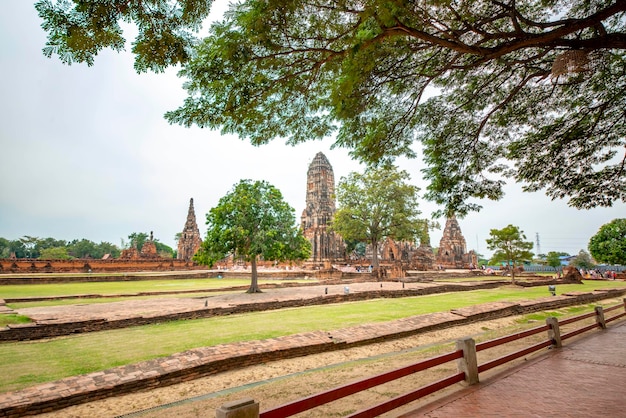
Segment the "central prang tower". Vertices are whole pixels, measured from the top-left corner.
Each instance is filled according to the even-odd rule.
[[[301,217],[301,223],[304,235],[312,244],[312,253],[309,261],[320,262],[338,260],[344,260],[345,247],[341,237],[327,229],[336,211],[335,200],[335,185],[333,169],[325,155],[319,151],[311,162],[307,174],[307,184],[306,205]]]

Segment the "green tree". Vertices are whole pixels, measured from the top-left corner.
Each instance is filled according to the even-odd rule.
[[[69,64],[76,62],[83,62],[93,66],[95,56],[104,48],[110,48],[116,51],[124,50],[125,40],[120,21],[135,22],[138,32],[132,46],[132,51],[136,56],[134,67],[139,72],[153,71],[158,72],[162,71],[168,66],[183,63],[189,59],[195,40],[193,33],[201,27],[202,22],[209,12],[213,0],[195,0],[131,1],[107,0],[70,2],[65,0],[40,0],[34,6],[44,21],[41,26],[48,34],[48,41],[43,51],[46,56],[58,55],[62,62]]]
[[[138,251],[142,250],[144,245],[147,241],[152,240],[155,245],[158,255],[163,258],[172,258],[175,256],[175,252],[172,248],[165,244],[161,243],[158,239],[153,237],[152,233],[148,234],[143,232],[132,232],[128,237],[128,245],[130,248],[134,248]],[[124,240],[121,241],[124,243]]]
[[[40,259],[49,260],[66,260],[72,258],[68,253],[67,247],[49,247],[41,250],[39,257]]]
[[[105,254],[109,254],[113,258],[117,258],[119,257],[121,252],[119,248],[115,245],[111,243],[107,242],[99,242],[101,243],[97,244],[96,249],[98,256],[97,258],[102,258]]]
[[[366,249],[366,243],[356,240],[349,240],[344,238],[344,241],[346,253],[350,255],[353,254],[361,259],[365,255]]]
[[[15,254],[16,259],[17,258],[26,258],[28,254],[27,249],[24,244],[20,239],[16,239],[18,240],[13,240],[9,241],[8,251],[10,256],[11,254]]]
[[[28,258],[38,258],[39,254],[36,248],[36,245],[39,240],[39,238],[31,236],[26,235],[19,239],[22,243],[25,250],[25,256]]]
[[[364,174],[353,172],[346,177],[341,178],[336,190],[339,207],[334,216],[331,227],[345,239],[366,242],[372,246],[373,255],[372,260],[372,265],[376,270],[379,266],[378,257],[378,246],[384,239],[389,238],[399,241],[409,241],[414,242],[423,230],[424,222],[416,217],[420,214],[417,201],[419,188],[406,182],[411,178],[406,171],[400,171],[394,166],[382,166],[377,168],[368,169]]]
[[[525,241],[526,237],[523,232],[517,227],[509,224],[508,226],[500,230],[491,228],[490,233],[491,238],[486,240],[488,249],[495,250],[490,263],[495,263],[505,261],[511,268],[512,281],[515,282],[515,266],[521,262],[532,260],[533,253],[529,251],[534,246],[533,242]]]
[[[547,266],[548,265],[558,270],[561,270],[561,259],[560,257],[564,256],[568,256],[569,254],[561,252],[549,251],[546,257]]]
[[[570,260],[569,264],[576,267],[580,269],[590,269],[594,267],[595,263],[592,258],[590,254],[586,251],[581,249],[576,257]]]
[[[42,257],[41,255],[45,249],[54,248],[66,247],[67,243],[65,240],[58,240],[51,237],[41,239],[37,239],[34,247],[40,259]]]
[[[10,254],[10,242],[7,238],[0,237],[0,258],[8,258]]]
[[[244,0],[232,3],[223,20],[210,26],[207,37],[195,43],[193,35],[209,12],[211,0],[171,0],[142,2],[41,0],[35,4],[49,38],[43,54],[58,55],[63,62],[85,62],[90,65],[101,48],[123,49],[120,21],[135,23],[139,33],[133,44],[136,71],[157,70],[180,63],[188,95],[180,109],[165,114],[169,122],[220,129],[225,133],[235,133],[257,145],[279,137],[291,144],[335,134],[336,145],[350,149],[353,156],[369,163],[387,162],[401,155],[415,157],[414,140],[424,144],[425,176],[430,182],[426,197],[444,206],[444,212],[460,215],[481,208],[470,198],[502,198],[503,176],[525,184],[525,191],[545,190],[551,198],[568,198],[571,206],[582,208],[611,205],[618,200],[626,201],[625,173],[623,152],[626,124],[622,111],[626,106],[626,2],[614,0],[554,0],[439,2],[393,2],[384,0],[312,2]]]
[[[73,239],[67,246],[68,254],[75,258],[90,258],[94,259],[101,258],[98,251],[97,246],[94,242],[86,239]]]
[[[129,244],[130,248],[134,248],[138,251],[141,251],[145,242],[149,239],[150,235],[146,233],[141,232],[137,233],[138,232],[133,232],[128,236]]]
[[[172,248],[167,245],[160,242],[156,239],[155,238],[154,242],[157,249],[157,252],[160,257],[165,258],[174,258],[175,256],[175,252]]]
[[[207,216],[207,234],[198,253],[194,257],[195,261],[212,267],[218,261],[231,254],[236,258],[240,257],[251,264],[251,283],[248,293],[261,292],[258,285],[257,259],[282,261],[289,260],[303,260],[309,258],[311,251],[310,244],[303,235],[296,223],[294,211],[284,200],[280,191],[270,184],[264,181],[241,180],[230,192],[220,199],[217,206],[211,209]]]
[[[599,230],[590,240],[588,246],[590,252],[595,260],[602,263],[622,265],[626,264],[626,219],[615,219],[610,222],[601,226]]]

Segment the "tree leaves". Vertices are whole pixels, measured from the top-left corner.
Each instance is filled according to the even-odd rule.
[[[137,37],[133,43],[132,53],[136,54],[135,69],[139,72],[153,71],[162,72],[166,67],[184,63],[189,59],[196,41],[192,34],[198,30],[202,22],[209,12],[213,0],[147,0],[139,1],[117,0],[39,0],[34,6],[43,20],[42,27],[48,34],[48,40],[43,50],[45,56],[58,55],[62,62],[69,64],[83,62],[90,66],[94,64],[95,58],[102,49],[109,48],[118,51],[125,49],[125,41],[120,25],[121,21],[134,23],[138,31]]]
[[[419,213],[417,198],[418,188],[407,183],[410,177],[406,171],[399,171],[396,167],[390,166],[369,169],[363,174],[353,172],[347,177],[340,180],[337,189],[337,198],[339,205],[332,222],[332,230],[340,234],[347,241],[361,241],[372,245],[374,252],[373,266],[378,267],[376,250],[379,243],[388,237],[398,241],[406,241],[415,242],[418,236],[424,237],[424,221],[417,218]]]
[[[310,254],[310,245],[296,225],[294,211],[284,200],[280,191],[264,181],[241,180],[228,194],[221,198],[217,206],[211,209],[207,216],[207,234],[199,252],[194,259],[199,262],[211,266],[228,255],[240,257],[249,262],[260,256],[267,260],[300,260],[308,258]]]
[[[527,191],[543,190],[554,199],[569,199],[569,205],[579,208],[610,206],[617,201],[626,201],[626,113],[626,5],[623,1],[533,0],[518,2],[471,1],[393,2],[385,0],[313,2],[290,0],[261,1],[248,0],[232,4],[222,21],[213,24],[202,42],[192,36],[209,11],[211,0],[91,1],[41,0],[36,5],[48,33],[47,56],[58,54],[64,62],[87,62],[90,66],[101,48],[123,49],[119,20],[134,22],[140,32],[133,45],[137,71],[160,71],[167,66],[181,64],[188,96],[179,108],[164,115],[170,123],[207,127],[240,136],[259,146],[279,137],[290,144],[336,135],[336,146],[349,148],[352,156],[372,166],[390,164],[399,156],[416,157],[414,142],[423,144],[426,178],[430,183],[426,197],[445,207],[442,212],[461,215],[481,208],[476,199],[501,199],[504,177],[522,183]],[[584,59],[584,65],[566,65],[566,73],[553,74],[554,63],[573,51]]]
[[[525,241],[526,237],[518,227],[509,224],[508,226],[500,230],[494,229],[490,230],[490,238],[486,240],[490,250],[497,250],[493,258],[505,256],[504,260],[512,260],[516,261],[520,259],[517,253],[526,253],[533,247],[533,243],[529,241]]]
[[[601,226],[599,230],[590,240],[588,246],[590,252],[597,262],[619,265],[626,264],[626,219],[615,219],[610,222]]]
[[[489,250],[495,250],[491,260],[492,263],[503,261],[507,261],[507,264],[512,263],[513,270],[512,277],[514,281],[514,271],[515,265],[521,262],[532,260],[533,253],[529,251],[533,248],[533,243],[526,240],[524,233],[517,227],[512,225],[509,225],[500,230],[494,229],[490,230],[490,238],[486,240]]]

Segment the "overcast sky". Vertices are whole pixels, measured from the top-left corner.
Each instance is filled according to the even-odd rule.
[[[254,147],[236,137],[223,135],[215,131],[169,125],[163,118],[164,113],[181,105],[186,95],[174,68],[163,74],[135,74],[132,54],[105,51],[98,56],[92,68],[82,64],[64,65],[55,58],[47,59],[41,53],[46,38],[31,0],[4,0],[0,26],[0,237],[16,239],[25,235],[71,240],[85,238],[96,242],[105,241],[118,245],[133,232],[153,232],[156,239],[175,248],[174,236],[185,224],[189,200],[193,197],[200,231],[204,234],[206,213],[241,179],[266,180],[281,190],[285,198],[295,210],[298,221],[305,205],[306,171],[316,152],[323,152],[333,166],[336,182],[351,171],[362,171],[363,167],[349,158],[347,150],[330,150],[332,139],[290,147],[279,139],[266,146]],[[489,255],[485,242],[490,230],[516,224],[536,245],[538,234],[541,252],[562,251],[572,254],[587,248],[588,239],[604,224],[616,218],[626,217],[626,205],[620,202],[613,207],[583,211],[570,208],[562,201],[552,201],[540,193],[522,193],[519,185],[512,184],[506,187],[506,196],[499,202],[481,201],[485,209],[459,220],[468,248]],[[419,173],[424,166],[419,159],[399,161],[399,165],[411,173],[414,182],[426,190]],[[432,246],[438,246],[445,221],[440,220],[442,229],[431,232]],[[423,201],[422,214],[427,218],[438,207]]]

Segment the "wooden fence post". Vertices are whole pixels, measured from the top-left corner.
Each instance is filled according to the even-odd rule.
[[[596,322],[600,328],[605,329],[606,329],[606,324],[605,320],[602,306],[596,306],[595,305],[594,310],[596,314],[595,320],[596,318]]]
[[[559,323],[557,317],[547,317],[546,320],[546,324],[550,327],[548,331],[548,338],[552,341],[553,347],[557,348],[561,348],[562,346]]]
[[[475,341],[471,338],[465,338],[456,341],[456,348],[463,351],[463,358],[457,360],[457,366],[459,371],[465,373],[465,384],[472,385],[479,383],[478,366],[477,361]]]
[[[229,402],[224,404],[216,410],[216,418],[259,418],[259,403],[250,398],[246,398],[240,400]]]

